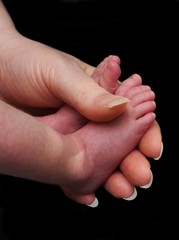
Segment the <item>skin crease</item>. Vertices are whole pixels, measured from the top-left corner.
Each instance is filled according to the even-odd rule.
[[[134,185],[138,186],[142,186],[150,182],[151,176],[151,172],[149,163],[145,156],[136,149],[136,150],[129,154],[126,158],[124,162],[126,162],[125,166],[122,169],[123,174],[119,173],[119,168],[118,170],[118,174],[115,174],[115,178],[111,177],[108,179],[104,185],[105,189],[108,185],[111,187],[111,194],[117,196],[124,197],[128,196],[132,193],[133,189],[133,185],[131,183],[135,183]],[[109,91],[113,92],[119,87],[119,82],[116,83],[116,80],[119,76],[121,72],[118,64],[120,60],[117,56],[110,56],[105,59],[100,65],[94,73],[93,76],[97,82],[101,81],[101,85],[105,87]],[[41,120],[45,121],[48,124],[57,130],[66,134],[74,131],[79,128],[86,123],[85,119],[78,115],[76,116],[78,124],[79,124],[79,117],[81,120],[81,125],[77,125],[75,124],[74,113],[71,109],[71,115],[68,115],[68,118],[65,118],[65,123],[70,118],[71,120],[69,124],[66,124],[70,126],[65,130],[65,126],[63,124],[62,116],[67,115],[66,111],[69,110],[67,107],[63,107],[63,108],[52,116],[43,117]],[[138,83],[141,83],[141,80],[139,76],[135,79],[135,75],[132,77],[134,81],[138,81]],[[136,167],[139,163],[141,168],[135,168],[131,167],[136,161]],[[110,75],[114,72],[113,80],[112,82]],[[109,61],[107,69],[106,67],[106,61]],[[78,202],[79,200],[79,196],[75,196]],[[108,186],[108,191],[110,192],[110,188]],[[119,189],[119,181],[121,184]],[[70,127],[73,125],[74,129]],[[83,195],[82,198],[86,198]],[[102,71],[105,70],[105,73]],[[74,198],[74,193],[73,197],[70,198]],[[62,113],[60,116],[60,112]],[[150,131],[149,129],[148,135]]]
[[[31,80],[33,79],[34,75],[26,75],[30,68],[34,74],[34,72],[38,75],[41,69],[36,67],[39,57],[43,59],[47,65],[53,68],[48,68],[43,72],[42,76],[50,76],[53,72],[50,70],[54,68],[58,72],[59,65],[64,66],[66,70],[63,72],[69,72],[69,76],[62,76],[62,84],[65,80],[65,77],[69,78],[76,73],[76,79],[81,79],[76,83],[81,86],[81,90],[85,90],[87,85],[97,96],[103,93],[98,101],[94,101],[99,103],[101,99],[101,108],[103,111],[103,115],[99,110],[98,106],[92,104],[89,100],[89,104],[97,107],[92,111],[90,116],[88,115],[89,118],[96,119],[97,112],[99,121],[102,121],[102,116],[106,118],[108,114],[113,118],[117,112],[121,115],[121,105],[115,106],[111,108],[107,108],[107,103],[103,102],[104,97],[109,104],[111,97],[105,98],[108,93],[100,87],[99,92],[95,90],[99,83],[91,82],[91,78],[86,79],[89,82],[81,85],[82,79],[86,78],[86,73],[89,75],[93,73],[95,68],[90,66],[75,58],[69,55],[30,40],[25,38],[17,33],[11,20],[2,8],[0,8],[1,13],[1,20],[0,27],[2,31],[1,41],[4,43],[0,45],[2,55],[2,59],[4,57],[6,63],[1,70],[5,67],[9,70],[9,74],[6,79],[3,71],[1,74],[1,81],[11,79],[18,80],[19,82],[13,86],[11,80],[10,88],[1,88],[2,94],[1,98],[18,107],[23,107],[25,109],[31,108],[32,112],[40,109],[33,108],[36,106],[41,109],[44,105],[47,107],[59,108],[64,105],[64,100],[73,107],[76,107],[82,113],[86,113],[86,106],[81,106],[81,102],[85,102],[80,100],[89,96],[91,92],[87,93],[87,95],[82,95],[77,99],[75,99],[75,93],[73,98],[68,99],[71,94],[68,90],[63,97],[63,101],[60,101],[61,93],[59,96],[59,85],[57,84],[55,88],[51,85],[52,81],[43,82],[33,83],[36,88],[37,92],[31,87],[34,85],[27,87],[22,85],[23,88],[18,90],[20,82],[24,84],[24,79]],[[157,135],[159,140],[155,146],[156,152],[158,152],[155,157],[159,156],[160,151],[160,147],[158,147],[161,143],[161,136],[158,126],[155,131],[154,129],[148,129],[146,140],[140,143],[140,148],[143,148],[143,153],[145,153],[145,146],[154,135]],[[19,75],[16,78],[16,67],[19,68],[18,63],[22,63],[21,59],[26,59],[27,65],[23,72],[21,67],[19,72],[17,71]],[[129,183],[130,187],[130,191],[128,191],[128,196],[133,192],[133,184]],[[3,56],[3,49],[7,47],[8,51]],[[114,99],[121,100],[121,98],[116,95]],[[45,55],[50,57],[48,60],[43,58]],[[87,202],[93,201],[90,194],[90,201],[88,197]],[[61,55],[63,57],[59,60],[54,62],[54,58],[58,60]],[[44,96],[39,89],[44,89]],[[83,198],[81,197],[79,201],[83,203]],[[61,71],[56,78],[59,79]],[[30,101],[33,106],[28,106]],[[68,89],[68,84],[64,86]],[[0,7],[2,6],[1,1],[0,2]],[[7,29],[3,29],[5,25]],[[13,54],[13,58],[11,58],[12,52]],[[34,62],[30,62],[32,58]],[[55,122],[53,127],[56,127]],[[12,60],[10,62],[8,57]],[[125,107],[126,103],[122,105]],[[5,22],[2,21],[6,18]],[[34,67],[36,71],[33,71]],[[50,92],[46,91],[50,89]],[[125,168],[127,172],[127,167]],[[125,198],[127,194],[125,193]],[[53,60],[51,63],[50,60]],[[84,203],[86,203],[85,199]]]
[[[132,186],[125,180],[123,175],[118,173],[118,174],[113,175],[116,177],[109,177],[109,179],[105,185],[104,185],[107,189],[109,188],[114,196],[123,197],[130,192],[133,191],[133,186]],[[145,177],[144,181],[146,181],[147,177],[151,178],[151,173],[149,167],[148,168],[149,164],[148,164],[147,169],[145,165],[147,161],[142,154],[140,154],[141,156],[137,162],[137,165],[141,160],[141,168],[140,168],[141,170],[143,165],[145,174],[147,172],[145,175]],[[137,75],[135,75],[131,77],[130,83],[131,83],[132,83],[131,86],[135,83],[136,85],[140,85],[141,84],[141,80],[139,76]],[[134,180],[138,173],[140,176],[140,171],[136,171],[137,169],[138,168],[133,169],[133,168],[128,169],[131,171],[133,171],[134,175]],[[76,197],[76,201],[80,201],[80,200],[79,196],[76,196],[75,194],[70,193],[68,190],[64,189],[65,192],[70,196],[71,196],[71,194]],[[126,165],[128,168],[128,163],[130,168],[130,162],[125,160],[126,161]],[[123,90],[127,91],[125,90],[131,85],[129,84],[129,86],[123,88]],[[133,153],[132,156],[129,157],[129,159],[133,158]],[[139,155],[139,154],[137,154],[136,157],[137,160]],[[120,189],[119,186],[119,182],[123,184],[120,184]],[[88,196],[82,196],[84,198]],[[112,192],[113,190],[114,188],[114,193]],[[126,168],[122,168],[125,169],[124,172],[126,169]],[[86,134],[89,135],[89,134],[90,133]],[[138,183],[140,183],[139,180]],[[136,155],[136,150],[135,153]],[[111,184],[109,183],[112,182]],[[129,82],[129,80],[127,81]],[[134,181],[133,179],[132,181]]]
[[[74,137],[81,140],[82,146],[83,144],[86,152],[84,159],[86,159],[85,163],[84,161],[85,176],[88,171],[88,167],[95,161],[95,168],[99,166],[100,170],[99,172],[93,172],[92,176],[90,176],[91,182],[89,180],[88,189],[93,189],[93,186],[97,184],[91,179],[98,179],[98,181],[102,183],[104,180],[104,176],[111,174],[111,171],[120,163],[120,159],[122,159],[131,151],[138,140],[147,129],[150,125],[155,119],[155,115],[152,111],[155,109],[154,96],[153,92],[146,86],[135,86],[128,89],[125,95],[131,99],[128,109],[118,118],[108,123],[100,123],[100,124],[91,122],[86,125],[78,131],[74,133]],[[74,182],[74,187],[78,186],[78,191],[82,193],[87,188],[83,188],[83,183],[77,184],[78,180]],[[70,164],[69,168],[73,170],[73,167],[78,169],[76,163],[74,167],[74,164]],[[124,144],[124,146],[119,152],[119,148]],[[81,156],[84,151],[79,151]],[[125,144],[126,140],[129,141],[127,145]],[[81,174],[77,174],[78,178]],[[101,145],[98,144],[100,141]],[[131,81],[132,79],[128,80]]]

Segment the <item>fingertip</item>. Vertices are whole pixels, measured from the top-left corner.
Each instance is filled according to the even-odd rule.
[[[150,181],[146,184],[142,186],[139,187],[145,189],[146,189],[150,188],[153,182],[153,175],[151,170],[151,176]]]
[[[122,97],[118,99],[111,102],[106,105],[106,108],[113,109],[111,108],[118,107],[131,101],[129,99],[125,97]]]
[[[88,206],[92,208],[96,208],[99,204],[99,202],[97,198],[95,196],[95,198],[92,203],[88,204],[85,204]]]
[[[149,129],[142,138],[138,145],[141,152],[145,155],[150,158],[155,158],[153,159],[157,160],[161,157],[163,150],[162,136],[161,131],[159,125],[156,120],[155,120],[151,127]]]
[[[154,160],[159,160],[161,157],[163,153],[164,145],[163,147],[163,142],[161,140],[161,148],[159,156],[154,158]]]
[[[134,186],[134,190],[132,195],[126,198],[122,198],[125,200],[129,201],[134,200],[137,196],[137,191],[135,187]]]

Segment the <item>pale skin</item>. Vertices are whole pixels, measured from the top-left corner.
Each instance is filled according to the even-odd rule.
[[[67,159],[67,168],[65,172],[71,171],[69,175],[73,180],[68,182],[67,178],[61,188],[68,189],[66,192],[74,192],[83,195],[93,192],[110,176],[113,171],[131,150],[133,150],[144,133],[151,125],[155,119],[155,115],[153,111],[155,110],[155,95],[148,86],[142,86],[139,79],[134,80],[132,77],[120,85],[121,92],[131,100],[127,110],[118,118],[108,123],[100,123],[90,122],[75,132],[67,136],[71,136],[75,146],[74,151],[76,152],[69,162]],[[73,148],[71,147],[69,151],[71,152]],[[126,140],[128,143],[126,146]],[[120,93],[119,88],[118,91]]]
[[[125,197],[126,191],[127,188],[129,190],[131,186],[130,184],[133,184],[133,187],[138,186],[145,187],[143,188],[148,188],[152,182],[152,176],[149,162],[147,160],[141,150],[143,149],[147,156],[153,156],[145,150],[148,150],[147,145],[143,146],[143,140],[145,143],[145,138],[148,138],[149,134],[156,129],[157,123],[155,120],[150,129],[143,137],[139,144],[138,148],[132,151],[127,156],[121,163],[118,169],[112,176],[108,178],[104,185],[107,190],[113,195],[117,197],[121,197],[121,196]],[[121,90],[120,85],[121,83],[116,80],[120,77],[121,71],[119,67],[120,61],[119,56],[109,56],[102,61],[98,66],[94,72],[92,76],[98,81],[98,83],[111,93],[122,94],[120,95],[126,94]],[[129,78],[133,78],[133,85],[135,81],[142,81],[139,75],[134,75]],[[125,188],[124,190],[124,186],[129,186]]]
[[[140,186],[144,185],[150,181],[151,176],[150,165],[149,163],[142,153],[135,149],[135,151],[132,151],[122,162],[119,166],[122,171],[122,173],[118,170],[109,177],[105,183],[104,186],[110,193],[116,197],[125,197],[132,194],[135,185]],[[118,78],[120,74],[120,70],[119,65],[120,59],[116,56],[109,56],[101,62],[92,75],[97,82],[102,86],[109,91],[113,93],[121,93],[125,96],[125,90],[131,87],[135,84],[141,84],[142,82],[141,77],[136,74],[132,76],[122,84],[122,90],[119,85]],[[65,106],[55,113],[51,115],[40,118],[41,120],[58,131],[62,133],[67,134],[75,131],[83,126],[87,123],[87,120],[78,113],[68,106]],[[72,198],[78,201],[80,197],[68,191],[68,195]],[[86,197],[85,196],[81,196],[81,199]]]
[[[6,174],[58,185],[68,194],[68,191],[83,195],[90,195],[106,181],[119,164],[127,155],[131,151],[135,148],[143,135],[155,120],[155,116],[154,112],[155,108],[155,95],[148,86],[142,86],[140,81],[135,81],[131,78],[121,84],[120,88],[124,95],[131,100],[125,112],[119,117],[109,122],[102,123],[90,122],[74,133],[65,135],[59,134],[55,131],[28,114],[16,109],[5,103],[0,105],[4,113],[0,123],[3,130],[0,143],[1,149],[1,172]],[[13,131],[13,135],[9,134]],[[126,140],[128,143],[126,146]]]
[[[39,113],[39,110],[48,108],[57,109],[62,107],[66,103],[88,118],[94,121],[105,121],[113,119],[120,115],[126,108],[126,99],[119,96],[110,94],[103,88],[99,87],[97,83],[90,77],[94,71],[95,68],[67,54],[48,47],[44,45],[25,38],[17,32],[11,19],[7,13],[1,1],[0,2],[0,14],[1,18],[0,25],[1,34],[0,45],[1,54],[0,67],[0,74],[1,96],[1,119],[1,136],[3,136],[0,143],[1,155],[2,156],[0,164],[2,173],[33,179],[44,182],[55,183],[57,177],[53,169],[57,158],[57,154],[64,154],[63,144],[67,136],[57,134],[53,129],[41,123],[28,114],[18,110],[9,105],[10,104],[23,109]],[[155,122],[150,129],[144,136],[138,145],[142,151],[137,153],[142,155],[141,160],[148,162],[145,156],[154,157],[160,156],[161,134],[158,124]],[[86,198],[77,194],[79,203],[90,203],[95,196],[91,195]],[[110,181],[105,186],[108,191],[116,195],[110,186],[116,181]],[[155,136],[156,142],[155,148],[151,150],[149,142]],[[54,143],[58,138],[63,147],[57,150]],[[123,165],[123,172],[128,170],[129,163]],[[123,197],[130,196],[129,191]],[[73,75],[73,81],[69,81],[72,77]],[[27,139],[27,131],[28,133],[28,142]],[[22,122],[26,124],[18,124]],[[47,166],[43,166],[45,162]],[[125,103],[121,104],[122,100]],[[128,156],[130,159],[131,153]],[[29,135],[29,128],[31,130]],[[62,137],[60,141],[59,136]],[[7,161],[11,159],[12,162]]]

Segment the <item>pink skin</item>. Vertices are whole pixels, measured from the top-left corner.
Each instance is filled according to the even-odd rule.
[[[45,116],[40,119],[57,131],[63,134],[68,134],[73,132],[79,129],[83,126],[89,121],[74,109],[67,105],[65,105],[59,110],[55,113],[51,115]],[[118,81],[116,81],[119,77],[121,73],[120,66],[119,68],[120,59],[116,56],[110,56],[106,58],[98,65],[92,76],[99,84],[101,86],[111,93],[115,93],[119,85]]]
[[[121,91],[123,95],[131,100],[126,111],[118,118],[108,123],[100,123],[90,122],[73,134],[72,135],[77,147],[77,154],[79,154],[78,161],[69,160],[69,164],[67,168],[69,168],[72,175],[73,182],[66,183],[69,189],[80,194],[88,194],[95,191],[97,188],[101,186],[112,173],[120,163],[138,144],[141,138],[155,120],[155,115],[154,111],[156,106],[154,101],[155,95],[148,86],[143,86],[131,78],[122,83],[120,86]],[[118,92],[120,95],[120,91],[118,88]]]
[[[128,197],[133,193],[133,189],[134,185],[138,185],[136,186],[147,184],[150,180],[150,165],[148,161],[144,155],[137,150],[133,150],[132,152],[128,154],[126,158],[122,161],[123,163],[121,167],[122,168],[122,172],[119,171],[119,169],[108,178],[104,185],[105,189],[109,192],[116,197]],[[117,94],[124,95],[125,91],[131,87],[136,86],[141,84],[141,78],[137,75],[131,76],[132,81],[126,81],[122,89],[120,86],[118,89],[119,82],[115,80],[120,76],[121,72],[119,67],[120,61],[119,57],[113,56],[109,56],[103,60],[96,69],[93,74],[93,76],[97,82],[107,90],[112,93],[116,92]],[[74,132],[75,131],[83,126],[87,123],[87,120],[79,114],[73,109],[68,106],[65,106],[56,113],[42,118],[43,121],[58,131],[65,134]],[[78,202],[83,203],[87,201],[92,201],[92,197],[87,196],[83,195],[79,195],[66,190],[64,190],[68,196]],[[136,161],[138,166],[136,169]]]
[[[121,74],[121,70],[119,66],[120,64],[120,58],[117,56],[110,55],[110,56],[105,58],[97,67],[93,73],[92,76],[98,83],[101,86],[111,93],[115,93],[119,86],[119,82],[118,80]]]

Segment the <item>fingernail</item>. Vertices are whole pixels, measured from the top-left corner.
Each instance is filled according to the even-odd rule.
[[[157,157],[153,159],[155,160],[159,160],[161,158],[163,151],[164,145],[163,147],[163,142],[161,140],[161,148],[160,155]]]
[[[122,97],[121,98],[111,102],[112,103],[107,104],[106,107],[108,108],[112,108],[119,105],[130,102],[130,100],[128,98]]]
[[[151,179],[149,183],[145,185],[139,187],[146,189],[148,188],[152,185],[153,179],[153,175],[151,171]]]
[[[134,192],[133,193],[130,197],[126,198],[124,198],[122,199],[130,201],[136,198],[137,196],[137,192],[136,188],[134,188]]]
[[[97,198],[95,197],[94,201],[90,204],[85,204],[88,206],[94,208],[98,206],[99,202]]]

